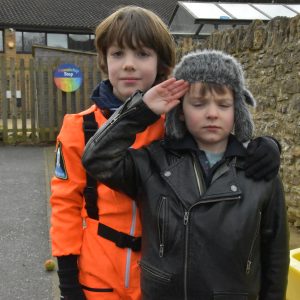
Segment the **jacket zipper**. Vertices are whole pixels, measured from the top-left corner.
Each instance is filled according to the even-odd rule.
[[[187,255],[188,251],[188,242],[189,228],[188,224],[189,220],[189,211],[185,211],[184,214],[184,221],[183,221],[185,228],[185,247],[184,264],[184,299],[187,300],[187,271],[188,259]]]
[[[246,273],[248,276],[249,272],[250,274],[252,261],[253,249],[260,229],[261,220],[261,216],[262,214],[260,210],[259,212],[257,224],[255,231],[255,233],[251,243],[250,249],[247,261],[246,268]]]
[[[238,195],[234,196],[224,196],[223,198],[215,199],[210,200],[208,199],[204,201],[198,202],[193,205],[187,210],[184,213],[184,218],[183,223],[185,227],[185,247],[184,268],[184,300],[188,300],[187,291],[187,287],[188,257],[187,255],[188,251],[188,243],[189,227],[188,225],[190,217],[190,213],[193,208],[198,205],[209,203],[212,203],[222,201],[228,201],[241,199],[241,195]],[[195,158],[193,155],[193,165],[197,183],[198,188],[200,196],[205,192],[205,188],[204,181],[202,178],[202,184],[204,185],[201,185],[201,178],[200,180],[195,160]]]
[[[165,228],[166,210],[166,202],[167,198],[164,196],[163,196],[160,203],[158,213],[158,226],[159,244],[159,257],[162,258],[164,254],[165,244]],[[160,217],[162,211],[162,222],[160,222]]]
[[[93,143],[97,143],[99,136],[103,135],[104,132],[112,125],[121,118],[125,117],[128,114],[136,110],[138,108],[136,107],[132,107],[127,111],[122,114],[122,111],[118,111],[118,112],[114,118],[109,122],[105,123],[103,130],[97,131],[96,132],[94,135],[93,139]],[[90,143],[89,144],[90,140],[85,147],[88,147]]]
[[[189,231],[189,225],[188,227],[190,211],[196,204],[194,204],[194,205],[184,212],[184,218],[183,223],[185,227],[185,248],[184,267],[184,299],[186,300],[188,299],[187,292],[188,287],[187,286],[187,282],[188,262],[188,254],[187,256],[188,251]],[[200,197],[203,193],[204,192],[200,181],[199,175],[195,161],[195,157],[193,155],[193,165],[197,183]],[[203,179],[202,182],[203,184]]]

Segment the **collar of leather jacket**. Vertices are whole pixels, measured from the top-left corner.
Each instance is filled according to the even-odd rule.
[[[164,147],[170,150],[181,151],[187,151],[187,150],[196,152],[196,154],[199,150],[199,149],[193,137],[188,133],[183,138],[179,140],[171,139],[165,139],[163,143],[164,143]],[[224,156],[225,158],[238,157],[246,157],[247,155],[247,151],[246,149],[241,142],[237,140],[235,136],[231,134],[229,137],[228,143]]]

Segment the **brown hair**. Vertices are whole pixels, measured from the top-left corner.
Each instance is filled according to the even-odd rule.
[[[230,90],[233,94],[234,96],[234,92],[233,88],[227,85],[217,84],[219,83],[205,82],[201,82],[201,87],[199,90],[200,96],[203,97],[209,92],[210,93],[214,92],[221,95],[226,93],[226,88]]]
[[[95,43],[98,54],[98,63],[101,71],[107,75],[107,51],[110,46],[115,43],[122,48],[126,46],[132,49],[137,49],[143,47],[147,47],[153,49],[156,53],[158,57],[158,72],[155,84],[166,79],[172,70],[175,64],[175,44],[173,38],[166,25],[156,14],[149,10],[136,6],[126,6],[119,9],[109,16],[98,25],[95,32]]]

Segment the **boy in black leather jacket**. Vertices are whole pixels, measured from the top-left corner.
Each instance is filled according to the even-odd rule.
[[[218,51],[201,51],[185,55],[174,71],[174,77],[154,87],[144,94],[139,91],[121,107],[95,135],[87,145],[83,157],[83,164],[92,175],[112,188],[124,192],[136,200],[140,206],[143,229],[142,258],[140,262],[142,296],[144,300],[156,299],[245,300],[285,300],[289,257],[287,226],[284,196],[281,180],[278,176],[269,181],[255,181],[246,176],[245,167],[247,152],[242,144],[253,136],[253,122],[246,104],[255,105],[255,100],[245,86],[242,68],[233,57]],[[128,149],[134,140],[134,136],[166,112],[166,133],[164,141],[158,141],[140,150]]]

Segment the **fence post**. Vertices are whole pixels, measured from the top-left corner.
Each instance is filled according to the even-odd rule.
[[[22,117],[21,115],[22,121],[22,136],[25,141],[27,140],[27,123],[26,108],[27,98],[26,100],[25,81],[25,66],[24,59],[21,59],[20,62],[20,78],[21,96],[21,100],[20,98],[21,104],[21,109]]]
[[[4,143],[6,143],[8,139],[8,126],[7,122],[8,106],[6,95],[7,88],[7,84],[6,65],[6,61],[5,57],[0,57],[0,80],[1,86],[0,91],[1,89],[2,109],[2,139]]]
[[[53,84],[53,72],[54,66],[53,63],[49,69],[48,67],[48,94],[49,112],[49,139],[50,141],[54,141],[55,139],[55,131],[54,112],[54,103]]]
[[[31,119],[31,136],[32,142],[34,142],[38,141],[38,139],[36,129],[36,104],[37,100],[36,87],[35,65],[34,60],[32,59],[30,59],[29,66],[30,73],[29,78],[30,78],[29,82],[30,90],[30,97],[31,103],[30,101]]]
[[[17,116],[16,97],[16,77],[15,60],[14,58],[10,58],[10,77],[9,75],[10,83],[10,87],[11,95],[10,102],[10,106],[12,109],[11,115],[12,123],[13,141],[16,142],[17,142],[17,131],[18,127],[17,122]]]

